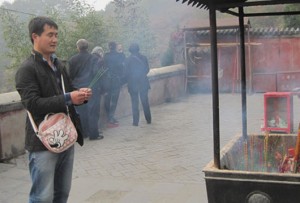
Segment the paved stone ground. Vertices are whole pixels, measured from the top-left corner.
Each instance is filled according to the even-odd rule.
[[[212,136],[213,132],[211,95],[202,95],[198,94],[182,98],[175,102],[163,104],[152,108],[153,120],[152,125],[147,125],[141,113],[141,121],[138,127],[131,126],[131,117],[120,118],[120,127],[107,129],[103,132],[105,137],[102,141],[91,141],[87,140],[83,148],[76,145],[75,159],[72,188],[69,199],[69,203],[203,203],[207,202],[203,168],[213,157],[213,141]],[[13,160],[6,164],[0,164],[0,203],[18,203],[27,202],[30,183],[27,167],[26,154]],[[241,116],[241,96],[237,94],[221,94],[220,99],[220,117],[221,147],[242,131]],[[247,95],[248,127],[248,133],[261,133],[260,129],[263,119],[263,94]],[[299,99],[294,98],[294,112],[299,112]],[[299,121],[299,117],[295,115],[295,123]]]

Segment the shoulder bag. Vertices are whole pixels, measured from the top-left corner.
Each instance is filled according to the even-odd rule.
[[[36,135],[48,150],[55,153],[60,153],[66,150],[70,147],[76,142],[78,135],[75,127],[69,115],[69,110],[67,104],[66,106],[67,110],[67,114],[61,112],[59,113],[50,113],[46,115],[44,119],[40,124],[38,128],[37,127],[30,112],[28,110],[27,112],[31,123]],[[61,74],[61,81],[64,94],[65,90],[63,77]]]

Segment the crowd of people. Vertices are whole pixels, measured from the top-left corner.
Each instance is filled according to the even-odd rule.
[[[142,104],[146,121],[151,125],[151,115],[148,98],[148,92],[150,87],[147,75],[149,68],[147,57],[141,54],[138,44],[132,43],[129,48],[130,56],[125,56],[122,45],[112,41],[108,45],[109,50],[106,54],[100,46],[94,47],[90,53],[87,39],[79,39],[76,44],[78,53],[70,58],[66,66],[57,58],[55,54],[58,42],[58,26],[51,18],[38,16],[31,19],[28,26],[29,36],[33,46],[31,54],[20,66],[15,77],[16,88],[20,95],[23,107],[32,114],[32,118],[38,126],[49,113],[68,113],[76,129],[78,135],[77,142],[82,146],[86,137],[92,140],[103,140],[103,132],[99,129],[100,109],[100,100],[103,96],[106,115],[108,127],[117,127],[118,123],[115,114],[121,88],[126,82],[132,103],[133,126],[139,126],[139,97]],[[43,202],[48,203],[55,202],[66,203],[70,192],[74,157],[74,145],[60,153],[48,151],[36,134],[27,116],[26,120],[25,143],[25,148],[28,152],[29,170],[32,182],[29,197],[29,203]]]
[[[124,53],[122,45],[112,41],[108,43],[108,47],[109,51],[105,53],[101,46],[95,46],[89,54],[89,42],[85,39],[79,39],[76,44],[78,53],[70,58],[68,65],[68,71],[72,85],[77,89],[84,87],[88,87],[92,89],[93,94],[90,100],[85,105],[75,106],[75,108],[79,114],[81,119],[81,122],[85,137],[87,137],[91,140],[99,140],[104,138],[101,128],[100,119],[100,107],[101,97],[104,97],[104,107],[107,120],[103,122],[107,123],[107,127],[116,127],[119,125],[118,121],[115,117],[115,113],[119,98],[120,91],[123,85],[127,84],[132,104],[133,126],[138,126],[139,122],[139,96],[143,107],[145,118],[149,125],[151,122],[151,115],[148,97],[148,91],[150,88],[149,81],[147,77],[149,70],[149,66],[147,58],[143,55],[139,53],[139,45],[136,43],[132,43],[129,48],[130,56],[126,57]]]

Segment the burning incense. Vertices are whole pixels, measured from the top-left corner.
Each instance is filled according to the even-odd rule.
[[[295,153],[292,167],[293,171],[293,173],[296,173],[297,171],[298,165],[298,161],[300,153],[300,124],[299,122],[298,130],[298,134],[296,144]]]
[[[248,170],[248,145],[247,141],[244,141],[244,160],[245,160],[244,164],[245,170]]]
[[[264,147],[264,159],[265,163],[264,163],[266,171],[268,168],[268,150],[269,136],[269,132],[267,131],[265,132]]]
[[[250,152],[251,166],[251,170],[255,169],[254,168],[254,154],[253,156],[254,150],[254,136],[250,136]]]

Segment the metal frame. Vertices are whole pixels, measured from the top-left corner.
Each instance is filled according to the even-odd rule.
[[[241,84],[242,115],[242,135],[245,143],[247,140],[247,111],[246,86],[246,74],[245,51],[245,36],[244,17],[262,16],[273,15],[293,15],[300,14],[300,10],[291,12],[282,12],[260,13],[250,13],[246,14],[244,11],[244,7],[257,6],[265,6],[283,4],[296,4],[300,3],[300,0],[264,0],[266,1],[254,0],[250,1],[244,0],[230,0],[232,1],[224,0],[183,0],[182,3],[188,2],[188,5],[192,4],[192,6],[208,9],[209,11],[210,30],[211,42],[211,57],[212,79],[212,97],[213,119],[213,129],[214,151],[214,166],[220,170],[220,128],[219,105],[219,94],[218,71],[218,61],[217,38],[217,23],[216,14],[217,10],[223,12],[239,17],[240,41],[240,52]],[[238,9],[237,12],[229,9]]]

